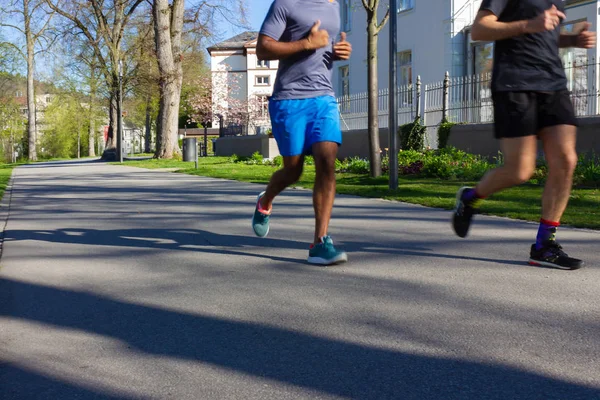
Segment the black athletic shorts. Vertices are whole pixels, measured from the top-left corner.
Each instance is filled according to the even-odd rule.
[[[536,135],[544,128],[559,125],[570,125],[577,126],[577,120],[575,116],[574,109],[567,90],[551,92],[536,92],[532,91],[514,92],[495,91],[492,95],[494,105],[495,133],[495,138],[512,138]]]

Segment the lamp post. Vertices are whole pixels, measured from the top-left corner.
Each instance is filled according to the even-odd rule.
[[[118,69],[118,83],[119,87],[118,102],[118,116],[117,139],[117,146],[118,158],[119,162],[123,163],[123,146],[122,148],[123,142],[123,137],[122,102],[122,85],[123,71],[122,60],[119,60]]]
[[[389,167],[390,171],[389,180],[389,188],[393,190],[398,188],[398,140],[397,99],[397,9],[397,0],[390,0],[390,4],[389,43],[389,134],[390,150],[389,153]]]

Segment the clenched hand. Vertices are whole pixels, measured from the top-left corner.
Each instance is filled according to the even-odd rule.
[[[352,51],[352,47],[350,43],[346,39],[346,33],[342,31],[341,36],[341,40],[333,45],[333,51],[335,59],[342,60],[348,60],[350,57]]]

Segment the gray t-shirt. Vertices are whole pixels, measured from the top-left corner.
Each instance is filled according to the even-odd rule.
[[[310,30],[317,20],[321,21],[320,29],[325,29],[329,34],[331,44],[318,50],[302,52],[288,58],[280,60],[272,98],[276,100],[309,98],[326,95],[334,96],[332,81],[333,52],[332,46],[340,30],[340,10],[338,0],[275,0],[271,6],[261,28],[260,33],[281,42],[291,42],[300,40],[308,36]]]

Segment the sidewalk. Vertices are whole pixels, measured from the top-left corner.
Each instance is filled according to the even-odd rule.
[[[337,245],[348,251],[350,262],[341,266],[325,268],[308,265],[305,261],[313,228],[311,192],[291,189],[276,200],[269,239],[253,237],[250,222],[259,185],[88,162],[37,164],[16,169],[0,271],[0,399],[278,399],[600,399],[600,232],[561,228],[558,235],[567,252],[588,262],[581,271],[567,271],[530,267],[525,262],[536,231],[536,224],[479,216],[467,241],[454,236],[449,224],[450,212],[400,203],[344,196],[337,197],[330,232]]]

